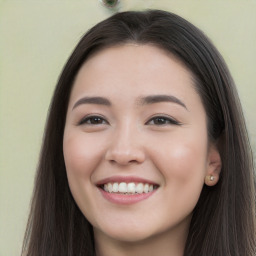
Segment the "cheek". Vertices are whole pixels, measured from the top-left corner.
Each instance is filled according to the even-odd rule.
[[[64,158],[65,162],[67,175],[69,186],[74,198],[79,205],[83,205],[79,203],[81,203],[89,195],[89,190],[92,189],[92,175],[95,169],[96,169],[102,158],[102,154],[100,145],[97,145],[97,140],[91,139],[86,136],[86,138],[84,133],[72,131],[64,134],[63,147]]]
[[[163,188],[168,199],[165,205],[165,214],[167,214],[166,218],[168,218],[168,214],[172,212],[172,216],[177,216],[174,218],[180,219],[191,214],[200,196],[204,182],[206,167],[206,147],[202,142],[201,144],[195,143],[181,143],[181,140],[180,143],[175,145],[174,143],[166,145],[165,150],[163,151],[159,149],[154,159],[155,165],[164,178],[164,186]]]
[[[82,135],[77,136],[76,134],[64,134],[63,148],[64,156],[67,172],[69,174],[80,175],[84,175],[88,176],[100,160],[101,156],[100,147],[93,141],[87,140],[89,139]]]
[[[157,149],[155,147],[154,154],[154,158],[155,164],[166,179],[166,182],[172,182],[176,181],[180,183],[189,183],[194,181],[195,185],[203,183],[206,167],[207,145],[207,140],[202,138],[198,140],[187,138],[179,139],[181,138],[173,139],[171,143],[166,143]]]

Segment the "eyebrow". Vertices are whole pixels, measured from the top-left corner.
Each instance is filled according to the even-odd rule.
[[[139,99],[139,103],[140,105],[151,104],[164,102],[168,102],[175,103],[187,109],[186,105],[179,99],[176,97],[172,95],[148,95],[150,96],[143,97]]]
[[[84,97],[80,99],[74,104],[73,109],[82,104],[95,104],[100,105],[111,106],[111,102],[106,98],[102,97]]]
[[[150,96],[140,97],[137,101],[138,105],[146,105],[164,102],[168,102],[175,103],[187,109],[186,105],[179,99],[176,97],[172,95],[148,95]],[[112,106],[111,101],[104,97],[95,96],[97,97],[84,97],[78,100],[74,105],[72,110],[78,106],[84,104],[95,104],[99,105]]]

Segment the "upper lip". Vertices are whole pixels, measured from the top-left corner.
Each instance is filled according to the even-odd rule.
[[[96,184],[98,186],[100,186],[107,183],[115,183],[115,182],[119,183],[123,182],[130,183],[128,182],[144,183],[156,185],[158,185],[157,183],[151,180],[135,176],[111,176],[98,181]]]

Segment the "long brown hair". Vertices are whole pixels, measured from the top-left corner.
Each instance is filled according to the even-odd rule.
[[[209,140],[214,142],[218,145],[221,155],[223,165],[219,182],[215,187],[204,186],[198,202],[194,210],[189,232],[185,248],[184,256],[253,256],[255,252],[255,191],[253,157],[241,108],[236,88],[229,72],[221,56],[211,42],[200,30],[184,19],[174,14],[162,11],[154,10],[142,12],[129,12],[119,13],[101,22],[88,31],[78,44],[65,66],[57,84],[50,108],[35,183],[30,215],[24,240],[23,251],[27,256],[87,256],[95,255],[92,227],[77,206],[70,192],[67,179],[63,155],[63,134],[68,103],[70,94],[75,77],[81,66],[91,54],[106,47],[132,42],[139,44],[153,44],[172,53],[193,73],[195,80],[195,87],[199,94],[206,110]]]

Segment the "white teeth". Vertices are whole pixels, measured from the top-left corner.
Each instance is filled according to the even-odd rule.
[[[107,188],[108,188],[108,192],[111,192],[109,193],[113,192],[112,184],[110,183],[108,183]]]
[[[136,191],[136,187],[135,183],[128,183],[127,190],[128,193],[133,193],[133,195]]]
[[[127,193],[127,184],[124,182],[123,182],[119,184],[119,192],[122,193]]]
[[[118,192],[119,191],[119,187],[118,183],[114,183],[112,188],[113,192]],[[104,186],[105,188],[105,185]]]
[[[144,190],[143,185],[142,183],[138,183],[136,187],[136,192],[140,194],[143,193],[143,188]]]
[[[138,194],[153,192],[152,191],[158,187],[154,187],[153,184],[148,185],[150,184],[147,183],[143,184],[144,183],[137,183],[137,184],[133,182],[128,183],[128,184],[124,182],[119,183],[115,182],[116,183],[107,183],[102,187],[106,192],[113,193],[133,194],[137,193]]]
[[[148,193],[149,191],[149,185],[147,184],[144,185],[144,190],[143,191],[144,193]]]

